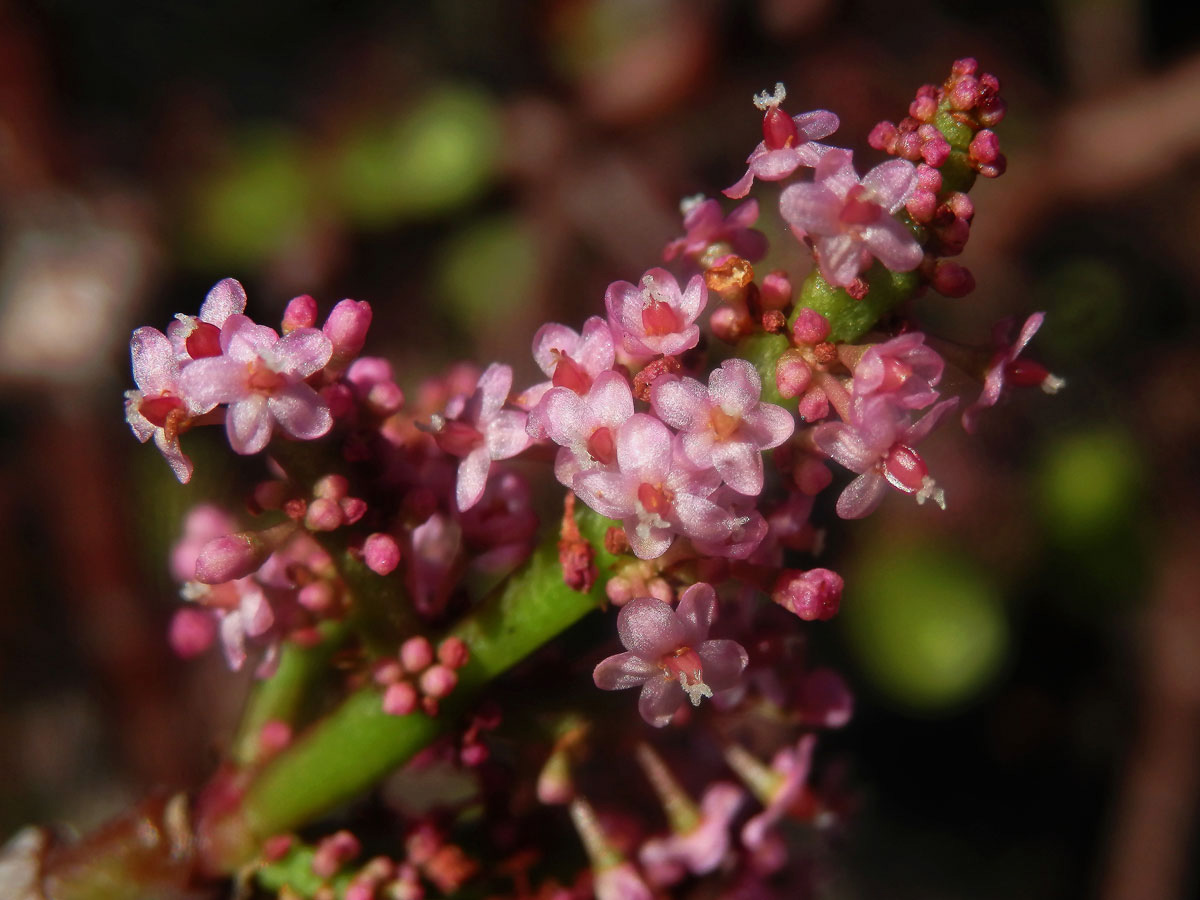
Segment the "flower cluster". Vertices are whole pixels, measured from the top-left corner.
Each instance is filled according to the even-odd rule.
[[[1012,386],[1061,387],[1062,381],[1020,355],[1043,322],[1039,312],[1010,340],[1013,322],[1002,322],[986,347],[956,346],[918,328],[904,302],[926,287],[959,297],[974,284],[968,271],[946,260],[964,247],[975,208],[966,195],[976,174],[998,176],[1005,166],[991,129],[1005,112],[996,80],[961,59],[943,86],[921,88],[905,121],[877,125],[869,143],[895,156],[859,176],[851,150],[821,143],[840,127],[830,111],[785,114],[783,85],[755,97],[764,136],[726,196],[741,200],[758,182],[781,183],[775,211],[788,238],[773,258],[790,268],[755,272],[768,250],[755,198],[726,211],[719,200],[692,197],[682,203],[683,231],[639,280],[610,283],[599,314],[581,327],[547,322],[533,336],[532,355],[544,378],[521,388],[508,364],[459,365],[404,392],[386,360],[361,356],[372,311],[366,303],[342,300],[318,329],[316,302],[304,295],[288,303],[279,332],[247,318],[245,292],[232,278],[215,285],[196,316],[178,316],[166,333],[139,327],[130,343],[136,389],[126,395],[126,418],[140,441],[153,439],[182,482],[193,474],[179,437],[193,426],[223,423],[235,454],[270,456],[269,474],[246,498],[250,524],[207,504],[193,508],[171,564],[187,601],[172,625],[171,644],[187,657],[219,642],[234,669],[261,647],[258,675],[268,677],[282,647],[323,647],[337,663],[321,690],[343,689],[351,699],[328,723],[381,779],[398,761],[379,749],[452,731],[482,685],[606,599],[616,607],[615,636],[586,660],[595,686],[607,692],[638,687],[640,719],[657,728],[689,729],[689,745],[709,748],[669,763],[643,741],[630,741],[667,818],[667,833],[597,812],[583,795],[615,775],[588,765],[587,750],[611,699],[593,690],[575,696],[556,737],[540,730],[559,713],[522,712],[520,727],[549,744],[535,790],[518,791],[511,782],[531,754],[495,767],[487,746],[502,717],[479,711],[442,745],[409,747],[417,775],[443,764],[479,792],[475,809],[513,853],[515,896],[649,898],[698,876],[721,879],[720,896],[754,896],[788,861],[784,821],[831,828],[839,814],[837,791],[809,784],[817,730],[847,724],[854,702],[837,673],[811,666],[797,620],[820,623],[838,614],[846,584],[820,560],[825,524],[816,498],[837,483],[836,515],[855,520],[877,509],[891,489],[944,507],[945,495],[917,447],[959,404],[942,383],[949,361],[983,384],[962,420],[967,429]],[[454,817],[405,813],[407,857],[347,869],[362,847],[352,834],[340,832],[304,851],[305,875],[356,900],[454,891],[485,869],[447,836]],[[571,885],[545,880],[539,894],[514,859],[536,802],[566,805],[592,864]],[[284,757],[331,744],[289,740],[306,723],[296,702],[271,752]],[[267,872],[301,851],[282,840],[261,858]],[[678,768],[704,789],[698,804],[681,785]],[[549,680],[539,673],[519,703],[541,696]],[[705,729],[718,716],[734,726]]]

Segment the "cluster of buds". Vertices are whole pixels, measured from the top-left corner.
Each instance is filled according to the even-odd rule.
[[[441,641],[436,650],[426,637],[418,635],[404,641],[396,658],[382,660],[376,664],[373,677],[378,684],[384,687],[383,708],[389,715],[403,716],[420,709],[432,716],[437,714],[439,701],[447,697],[457,685],[458,679],[457,671],[468,662],[469,652],[462,639],[452,636]]]

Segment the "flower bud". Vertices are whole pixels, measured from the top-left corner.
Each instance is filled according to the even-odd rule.
[[[838,611],[844,584],[842,577],[829,569],[817,568],[808,571],[785,570],[776,581],[771,594],[772,601],[807,621],[831,619]]]

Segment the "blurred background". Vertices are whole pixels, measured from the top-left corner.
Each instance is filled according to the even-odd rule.
[[[878,119],[901,119],[917,86],[945,78],[951,59],[971,54],[999,78],[1011,112],[999,129],[1009,174],[977,186],[974,234],[963,258],[980,285],[966,300],[921,299],[915,313],[931,333],[982,345],[999,317],[1049,312],[1031,353],[1069,383],[1057,397],[1018,393],[969,438],[954,424],[934,437],[927,457],[950,502],[945,514],[891,497],[869,521],[830,528],[828,564],[846,573],[848,589],[839,621],[812,627],[816,655],[844,671],[860,698],[854,723],[822,742],[821,765],[843,768],[857,804],[836,896],[908,898],[1193,897],[1200,748],[1200,358],[1196,306],[1200,267],[1200,56],[1196,12],[1127,0],[971,4],[819,0],[444,0],[427,4],[358,0],[177,0],[0,0],[0,529],[4,585],[0,618],[0,835],[30,821],[95,825],[156,785],[194,785],[210,771],[245,690],[215,656],[185,664],[171,657],[163,636],[176,600],[164,557],[184,508],[238,476],[214,433],[187,436],[198,476],[182,489],[153,448],[138,446],[121,418],[131,329],[196,310],[210,285],[228,275],[246,284],[254,318],[270,323],[294,294],[370,300],[376,317],[367,351],[395,360],[406,387],[455,359],[502,360],[531,382],[530,335],[546,319],[575,325],[600,310],[607,283],[639,276],[679,231],[678,199],[733,183],[760,134],[750,94],[784,80],[791,112],[828,107],[843,118],[834,142],[858,149],[861,169],[878,161],[864,137]]]

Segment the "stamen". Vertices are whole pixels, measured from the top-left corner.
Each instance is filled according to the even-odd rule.
[[[938,487],[934,479],[929,476],[925,476],[922,481],[920,490],[915,495],[918,504],[923,505],[926,500],[931,500],[944,511],[946,507],[944,495],[944,490]]]
[[[755,107],[761,111],[765,112],[770,108],[780,106],[786,98],[786,89],[783,83],[775,83],[774,92],[769,94],[765,91],[758,93],[753,96],[753,103]]]

